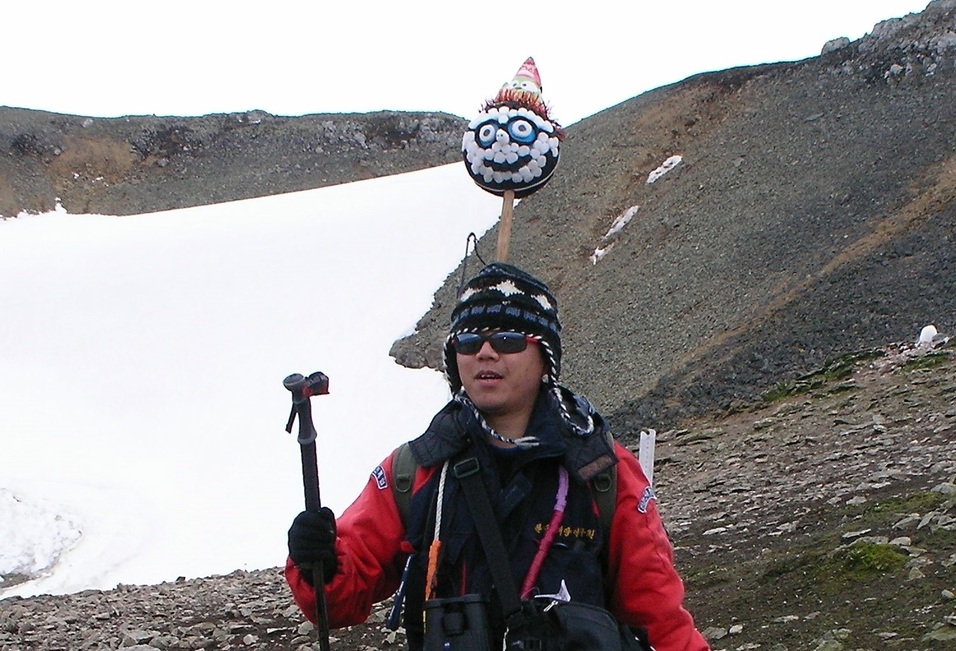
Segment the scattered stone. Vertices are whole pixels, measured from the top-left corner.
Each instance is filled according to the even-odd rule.
[[[945,495],[949,495],[956,496],[956,484],[949,482],[943,482],[933,487],[932,491]]]
[[[728,636],[728,631],[726,628],[718,627],[709,627],[702,631],[701,630],[702,635],[709,641],[720,640]]]
[[[309,621],[303,621],[297,628],[296,632],[300,635],[309,635],[315,630],[315,626]]]
[[[899,529],[903,529],[910,528],[916,526],[920,521],[922,517],[918,514],[909,514],[894,524],[894,528]]]
[[[828,632],[815,642],[814,651],[842,651],[844,648],[844,643],[852,632],[848,629],[836,629]]]
[[[860,538],[870,533],[872,529],[864,529],[864,530],[848,532],[842,534],[841,538],[844,540],[852,540]]]
[[[799,621],[801,617],[794,615],[787,615],[781,617],[775,618],[773,621],[776,623],[789,623],[795,621]]]
[[[926,634],[922,639],[926,641],[956,641],[956,626],[941,624],[939,627]]]
[[[821,55],[825,55],[829,53],[849,46],[851,41],[848,37],[838,37],[840,38],[835,38],[828,41],[824,44],[821,50]]]

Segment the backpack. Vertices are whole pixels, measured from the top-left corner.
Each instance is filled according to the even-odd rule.
[[[408,442],[404,442],[397,450],[393,458],[392,471],[392,485],[394,498],[403,524],[407,523],[409,514],[412,489],[418,466]],[[595,476],[590,483],[598,510],[601,527],[604,532],[609,532],[614,515],[617,494],[617,464]],[[605,434],[609,444],[613,450],[614,440],[609,429]]]

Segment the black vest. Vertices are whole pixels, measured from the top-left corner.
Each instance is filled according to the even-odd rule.
[[[404,623],[411,651],[422,649],[424,592],[428,549],[433,537],[440,468],[446,460],[477,457],[483,479],[505,543],[516,585],[521,586],[553,511],[558,487],[558,466],[565,465],[571,479],[562,525],[546,558],[536,585],[537,594],[558,593],[563,579],[574,601],[606,607],[606,588],[603,575],[605,538],[587,481],[617,461],[607,440],[604,421],[592,410],[596,430],[588,437],[575,433],[565,423],[550,394],[543,392],[536,404],[526,435],[539,437],[540,445],[527,449],[497,449],[488,444],[486,434],[471,409],[453,401],[437,414],[424,434],[410,443],[418,464],[425,467],[439,466],[431,479],[412,496],[406,537],[416,550],[407,583]],[[453,472],[447,472],[440,535],[442,550],[437,576],[436,598],[480,594],[490,599],[490,620],[497,640],[505,631],[499,602],[468,505]],[[591,409],[581,398],[568,395],[580,407]]]

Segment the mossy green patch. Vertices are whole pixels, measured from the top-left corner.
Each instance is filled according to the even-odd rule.
[[[924,369],[934,368],[948,362],[952,354],[947,351],[937,351],[928,353],[924,355],[910,359],[900,368],[905,371],[910,371]]]
[[[868,350],[849,354],[828,362],[820,369],[792,380],[783,381],[763,394],[763,403],[773,403],[791,396],[799,395],[812,391],[819,391],[832,382],[844,380],[850,377],[862,363],[885,356],[882,350]],[[852,385],[844,383],[835,388],[834,392],[845,392],[853,389]]]
[[[835,555],[850,578],[862,580],[893,573],[902,567],[909,558],[896,547],[891,545],[866,542],[852,545]]]
[[[946,501],[947,497],[939,493],[931,491],[924,491],[901,497],[894,497],[883,500],[871,505],[868,510],[878,513],[925,513],[936,509]]]

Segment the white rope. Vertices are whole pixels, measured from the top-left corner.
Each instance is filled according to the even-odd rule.
[[[440,535],[443,507],[443,501],[445,490],[445,484],[449,465],[449,461],[447,459],[441,470],[438,492],[435,525],[433,540],[440,540]]]

